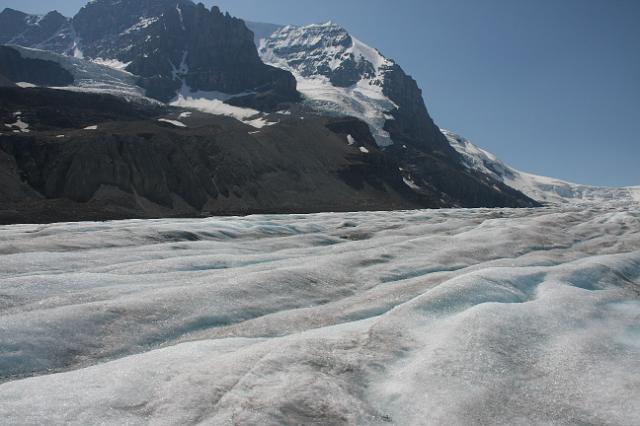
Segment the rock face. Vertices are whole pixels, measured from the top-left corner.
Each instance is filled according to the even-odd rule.
[[[243,21],[223,13],[216,7],[208,9],[189,0],[96,0],[86,4],[71,21],[54,11],[43,17],[29,15],[7,8],[0,15],[0,44],[15,44],[89,59],[116,60],[125,65],[127,70],[139,77],[138,84],[146,89],[148,96],[166,102],[176,97],[179,91],[185,94],[198,91],[219,92],[231,95],[244,95],[235,97],[232,103],[262,110],[276,110],[283,104],[299,100],[295,79],[289,72],[263,64],[253,43],[254,35],[246,27]]]
[[[405,183],[396,163],[377,148],[366,124],[351,118],[330,118],[312,114],[282,116],[278,124],[257,130],[231,118],[178,110],[159,106],[145,106],[109,96],[44,89],[0,88],[0,160],[5,166],[1,175],[0,223],[143,217],[189,216],[216,214],[270,213],[401,209],[439,206],[437,198],[416,194]],[[3,125],[15,121],[15,111],[22,111],[21,120],[28,125],[29,133],[15,132]]]
[[[448,143],[446,138],[435,124],[428,112],[423,97],[422,91],[415,80],[406,74],[399,65],[393,64],[385,68],[383,88],[383,93],[398,106],[389,112],[393,118],[385,122],[385,129],[390,133],[391,137],[396,145],[406,145],[437,154],[455,161],[459,160],[457,154]]]
[[[6,8],[0,14],[0,44],[15,44],[23,46],[53,51],[59,53],[68,53],[72,51],[74,43],[75,35],[70,20],[62,15],[58,11],[53,11],[41,17],[27,14],[12,9]]]
[[[14,83],[6,77],[4,75],[0,74],[0,87],[15,87],[15,83]]]
[[[64,86],[74,83],[74,76],[55,62],[38,59],[24,58],[19,51],[13,48],[5,46],[0,46],[0,74],[5,76],[9,80],[13,82],[28,82],[36,85],[53,86]]]
[[[84,56],[94,58],[112,58],[128,64],[127,70],[141,77],[140,84],[148,90],[148,95],[163,101],[170,101],[179,90],[204,91],[216,91],[234,95],[248,93],[235,102],[246,105],[252,104],[263,109],[273,109],[280,103],[298,100],[295,78],[287,72],[264,64],[257,53],[253,40],[253,33],[247,29],[243,21],[223,13],[216,7],[207,10],[204,5],[182,0],[140,1],[136,0],[98,0],[87,5],[74,17],[73,23],[80,41],[80,48]]]

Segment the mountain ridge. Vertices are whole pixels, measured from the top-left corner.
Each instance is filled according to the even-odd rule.
[[[631,200],[640,201],[640,186],[620,187],[610,187],[578,184],[560,179],[537,175],[519,170],[508,165],[493,154],[475,145],[467,139],[448,130],[442,129],[443,134],[448,138],[451,144],[463,157],[465,162],[469,168],[492,177],[542,203],[557,204],[563,204],[581,202]]]
[[[404,208],[463,207],[533,207],[550,201],[528,187],[481,167],[475,167],[466,146],[438,127],[430,115],[417,82],[396,63],[334,23],[291,26],[245,22],[213,7],[209,9],[187,0],[121,1],[119,10],[100,12],[113,7],[113,0],[95,0],[68,22],[78,26],[72,46],[64,55],[15,46],[4,47],[18,51],[4,65],[38,59],[59,66],[73,75],[72,84],[54,88],[75,91],[72,103],[84,104],[83,97],[116,95],[149,109],[166,108],[162,114],[151,114],[133,124],[121,117],[107,118],[87,126],[70,122],[52,131],[35,106],[15,106],[16,111],[4,111],[0,139],[15,173],[12,185],[35,172],[24,167],[36,163],[40,173],[52,173],[37,157],[45,155],[55,161],[123,161],[96,149],[91,160],[67,134],[72,134],[91,144],[103,141],[134,143],[141,134],[169,150],[154,160],[163,165],[179,145],[164,145],[168,133],[184,133],[200,143],[225,152],[217,161],[238,154],[232,145],[219,144],[220,135],[202,123],[235,120],[240,127],[228,127],[238,140],[264,154],[263,161],[280,170],[296,170],[288,182],[280,178],[278,185],[267,185],[264,197],[256,197],[253,167],[241,167],[242,161],[256,162],[250,154],[240,156],[237,192],[244,201],[227,201],[235,192],[211,190],[210,181],[217,182],[216,164],[192,160],[182,163],[185,169],[161,168],[161,174],[150,168],[131,180],[110,171],[98,174],[98,180],[77,171],[67,177],[70,192],[44,191],[37,184],[27,185],[50,201],[68,199],[75,203],[93,203],[97,196],[116,217],[154,217],[178,214],[196,215],[277,211],[267,200],[277,200],[284,212]],[[293,144],[280,152],[251,145],[245,135],[282,149],[277,139],[302,142],[306,125],[318,144],[329,143],[325,148],[338,163],[325,169],[298,170],[290,163],[315,164],[321,151],[306,149],[291,155]],[[351,200],[339,200],[313,183],[303,189],[295,182],[308,173]],[[21,89],[24,96],[41,96],[47,109],[55,107],[57,95],[32,89]],[[182,186],[166,186],[166,176],[196,185],[185,193]],[[238,76],[238,63],[254,65],[259,74]],[[26,162],[19,159],[26,138],[35,158]],[[111,24],[98,27],[93,37],[86,34],[100,18]],[[139,186],[140,181],[152,182],[162,195]],[[53,131],[56,140],[57,152],[49,149]],[[115,125],[119,122],[129,132],[122,136]],[[118,190],[99,191],[100,185],[111,188],[116,181]],[[537,181],[537,191],[554,191]],[[90,190],[80,189],[81,182],[93,182]],[[304,191],[317,194],[316,199],[300,196]],[[148,159],[131,157],[127,162],[144,162]],[[148,100],[150,89],[160,102]],[[64,168],[53,173],[59,182]],[[253,86],[263,77],[267,86]],[[17,82],[14,74],[5,85]],[[193,50],[205,52],[200,58]],[[195,176],[190,168],[200,169]]]

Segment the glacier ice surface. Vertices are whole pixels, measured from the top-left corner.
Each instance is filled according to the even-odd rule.
[[[514,210],[495,209],[271,215],[187,220],[161,220],[0,226],[0,418],[3,424],[126,424],[130,425],[245,424],[470,425],[581,424],[640,425],[640,204],[626,202]]]

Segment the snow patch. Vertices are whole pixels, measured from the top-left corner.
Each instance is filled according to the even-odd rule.
[[[352,135],[348,134],[347,137],[348,145],[351,146],[356,144],[356,142]]]
[[[125,35],[134,32],[140,31],[147,28],[156,22],[161,18],[157,17],[141,17],[137,23],[132,26],[121,33],[121,35]]]
[[[370,152],[366,147],[362,146],[359,147],[360,152],[364,153],[365,154],[369,154]]]
[[[85,130],[96,130],[98,129],[98,125],[90,125],[92,126],[88,126],[83,129]]]
[[[13,131],[16,133],[28,133],[30,132],[29,128],[29,124],[23,121],[19,115],[14,114],[17,118],[16,122],[12,123],[5,124],[5,127],[12,129],[16,127],[19,129]]]
[[[364,80],[351,87],[345,88],[333,86],[328,78],[322,76],[305,78],[293,70],[289,69],[294,75],[298,82],[298,90],[303,96],[307,105],[314,109],[331,114],[355,117],[367,123],[377,144],[382,147],[391,145],[393,142],[388,132],[383,129],[387,119],[384,112],[396,108],[396,104],[384,96],[380,87],[370,84]]]
[[[156,121],[167,123],[172,125],[178,127],[186,128],[187,126],[183,123],[179,121],[169,119],[161,118]]]
[[[419,190],[420,188],[411,178],[403,177],[403,180],[405,184],[406,185],[410,188],[415,190]]]
[[[17,82],[16,85],[17,86],[21,88],[33,88],[38,87],[38,86],[32,83],[26,82]]]
[[[231,95],[215,91],[208,92],[204,91],[192,91],[183,83],[183,87],[175,99],[170,102],[170,105],[183,108],[190,108],[199,110],[210,114],[228,116],[236,119],[255,128],[260,128],[278,123],[269,122],[260,111],[248,108],[243,108],[230,105],[223,102],[234,97],[247,95],[251,93],[244,93],[236,95]]]
[[[81,50],[80,45],[80,41],[77,37],[74,41],[72,49],[73,54],[72,56],[77,59],[83,59],[84,57],[83,51]]]
[[[118,70],[125,71],[126,67],[132,62],[125,63],[116,59],[110,59],[96,58],[91,61],[95,63],[104,66]]]
[[[183,15],[182,10],[179,3],[176,6],[177,13],[178,13],[182,31],[186,31],[186,27],[185,27]]]

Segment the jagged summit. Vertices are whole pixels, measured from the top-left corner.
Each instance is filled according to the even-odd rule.
[[[232,17],[215,6],[207,9],[202,3],[196,4],[189,0],[94,0],[83,7],[74,18],[68,19],[54,11],[41,18],[8,9],[0,15],[0,42],[45,50],[114,65],[139,77],[138,84],[146,90],[146,95],[164,102],[172,101],[186,86],[192,92],[219,92],[232,95],[246,94],[233,100],[236,104],[262,110],[276,110],[281,104],[298,100],[295,78],[288,72],[264,64],[257,53],[252,34],[241,19]]]
[[[345,29],[331,22],[321,24],[314,24],[300,27],[291,25],[280,27],[259,41],[259,52],[263,60],[267,63],[292,72],[298,80],[298,87],[312,108],[322,110],[326,112],[353,116],[365,121],[370,127],[379,146],[390,146],[393,142],[389,134],[385,129],[385,123],[391,117],[389,113],[398,106],[383,93],[384,68],[392,63],[375,50],[350,35]],[[257,25],[253,23],[249,25],[252,29]]]
[[[74,42],[75,34],[69,19],[65,17],[57,11],[50,12],[45,15],[31,15],[9,8],[5,8],[0,14],[0,44],[13,44],[53,51],[59,53],[68,53],[71,49]]]
[[[282,26],[259,42],[259,53],[266,63],[291,71],[298,80],[300,91],[319,108],[329,111],[337,111],[358,117],[369,124],[380,147],[397,143],[438,150],[446,156],[456,156],[437,127],[433,123],[424,104],[421,91],[413,79],[406,75],[400,66],[371,47],[351,35],[347,30],[332,22],[302,26]]]
[[[381,77],[382,67],[391,65],[391,61],[382,56],[377,50],[366,45],[353,37],[343,28],[330,21],[322,24],[316,24],[303,27],[285,26],[275,32],[261,44],[259,50],[263,60],[269,63],[294,70],[303,77],[324,76],[336,87],[349,87],[364,79],[370,80],[371,84],[382,85]]]

